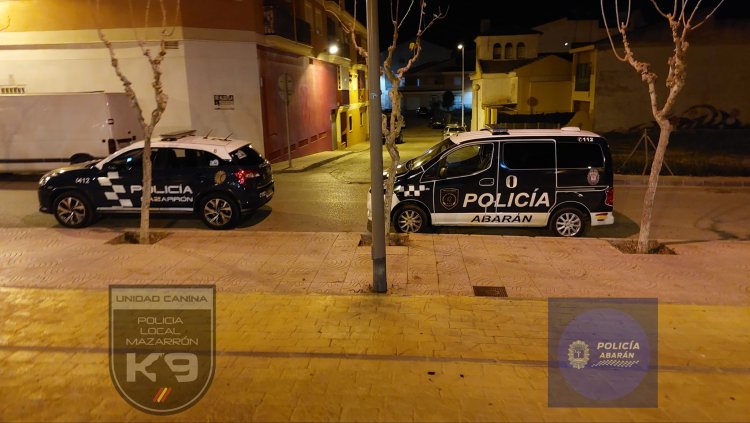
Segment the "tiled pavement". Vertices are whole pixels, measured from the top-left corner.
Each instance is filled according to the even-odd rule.
[[[273,233],[176,230],[153,246],[107,244],[118,233],[100,230],[0,229],[0,421],[141,421],[164,420],[195,421],[621,421],[625,420],[740,421],[750,420],[750,307],[750,242],[673,243],[677,256],[625,256],[603,240],[437,235],[412,236],[408,247],[389,247],[390,295],[369,294],[369,247],[358,247],[359,233]],[[193,408],[171,417],[148,416],[130,407],[117,394],[109,377],[107,347],[107,286],[112,283],[215,283],[217,287],[217,371],[208,394]],[[659,407],[655,409],[547,408],[547,296],[650,296],[659,298]],[[471,285],[505,285],[509,299],[472,297]]]

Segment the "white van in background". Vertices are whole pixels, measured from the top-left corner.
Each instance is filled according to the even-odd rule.
[[[0,172],[30,172],[45,171],[70,164],[104,157],[137,140],[143,140],[144,132],[138,120],[136,111],[125,93],[86,92],[78,93],[0,95]]]

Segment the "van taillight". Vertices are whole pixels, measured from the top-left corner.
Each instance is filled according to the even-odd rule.
[[[606,191],[606,195],[605,204],[609,206],[613,206],[614,198],[614,188],[612,187],[608,187]]]
[[[248,180],[252,180],[252,179],[260,177],[260,175],[258,172],[251,170],[237,170],[234,174],[240,184],[244,186]]]

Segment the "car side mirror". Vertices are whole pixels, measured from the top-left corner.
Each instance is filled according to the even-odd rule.
[[[439,173],[440,178],[446,178],[448,173],[447,168],[445,167],[441,167]]]

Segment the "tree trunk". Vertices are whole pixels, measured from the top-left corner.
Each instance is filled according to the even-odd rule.
[[[654,201],[657,189],[660,172],[662,167],[670,136],[673,128],[668,119],[663,119],[658,121],[660,129],[659,139],[651,169],[649,179],[647,190],[644,198],[641,222],[637,248],[637,253],[642,254],[647,254]]]
[[[391,159],[388,169],[388,177],[386,185],[385,204],[384,203],[385,213],[385,237],[387,243],[390,238],[391,218],[390,220],[396,170],[400,160],[400,154],[395,144],[396,137],[400,133],[401,125],[401,119],[396,120],[400,113],[400,100],[401,96],[398,90],[398,86],[399,80],[392,81],[392,87],[389,94],[392,103],[391,116],[387,123],[389,127],[388,135],[386,137],[386,147]]]
[[[150,140],[151,134],[150,132],[146,134],[142,159],[143,168],[142,183],[141,213],[140,218],[140,223],[139,244],[149,244],[150,240],[149,232],[150,224],[150,206],[151,198],[152,176],[151,147]]]

